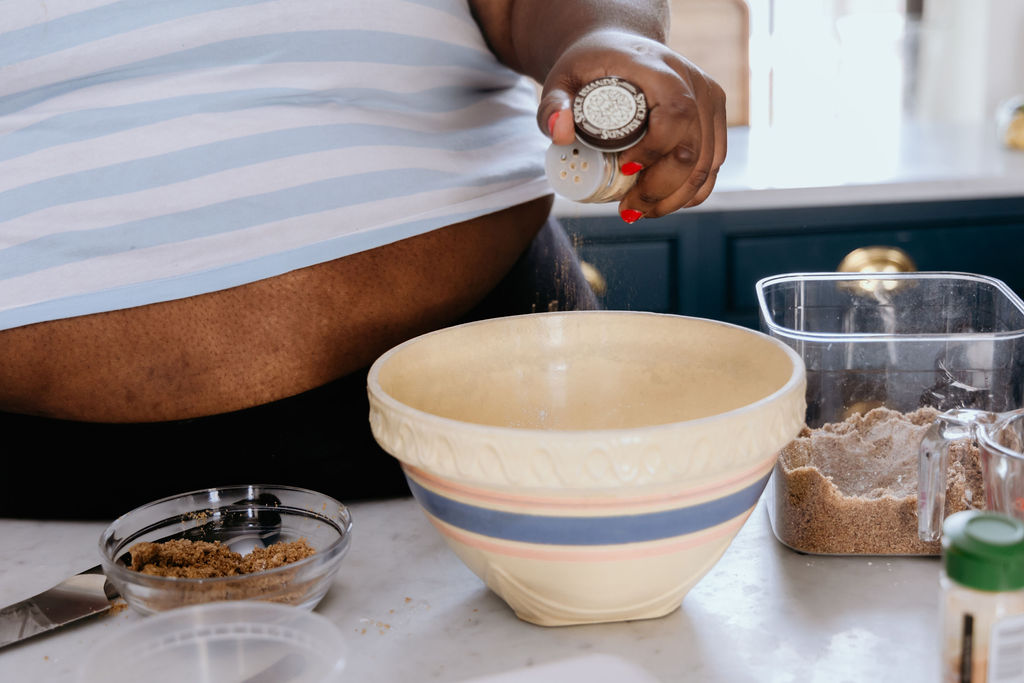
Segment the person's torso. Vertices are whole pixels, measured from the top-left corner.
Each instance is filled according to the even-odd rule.
[[[535,88],[499,64],[489,52],[463,0],[47,0],[9,0],[0,6],[0,410],[102,421],[162,420],[228,411],[294,394],[363,366],[392,343],[460,316],[500,279],[547,216],[550,192],[542,171],[546,140],[535,124]]]
[[[536,127],[534,87],[494,60],[462,0],[213,0],[169,2],[146,0],[62,0],[44,3],[13,0],[0,11],[0,329],[170,300],[225,289],[370,249],[548,194],[541,161],[546,140]]]

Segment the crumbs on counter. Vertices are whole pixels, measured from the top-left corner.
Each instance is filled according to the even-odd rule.
[[[122,599],[118,599],[111,604],[110,609],[106,612],[107,616],[112,616],[118,614],[123,611],[128,607],[128,603]]]
[[[364,624],[369,624],[376,628],[380,635],[384,635],[392,628],[391,624],[380,620],[365,617],[360,619],[360,622]],[[361,628],[357,627],[354,631],[362,635],[365,635],[369,628],[365,626]]]

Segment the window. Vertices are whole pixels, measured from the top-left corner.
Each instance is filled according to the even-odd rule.
[[[905,0],[749,0],[751,22],[751,98],[750,119],[752,127],[768,126],[809,130],[898,125],[909,102],[908,84],[913,83],[919,16],[907,8]]]
[[[748,0],[750,12],[750,121],[752,126],[775,126],[805,130],[826,127],[847,130],[897,126],[908,117],[922,121],[967,124],[989,124],[1000,104],[1012,96],[1024,93],[1024,0]]]

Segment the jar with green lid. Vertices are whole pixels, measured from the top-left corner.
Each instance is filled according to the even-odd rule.
[[[943,524],[942,549],[943,561],[942,586],[943,660],[944,681],[948,683],[1024,683],[1024,522],[998,513],[972,510],[950,515]]]

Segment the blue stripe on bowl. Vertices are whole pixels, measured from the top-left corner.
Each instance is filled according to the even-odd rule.
[[[425,510],[438,519],[460,529],[498,539],[532,543],[575,546],[607,545],[660,540],[700,531],[728,521],[750,510],[757,502],[769,478],[770,473],[754,483],[730,495],[683,508],[629,515],[593,516],[584,517],[523,514],[480,507],[451,499],[425,488],[407,476],[412,493]]]

